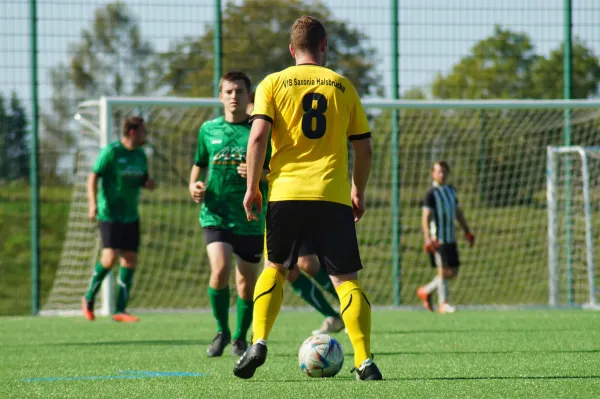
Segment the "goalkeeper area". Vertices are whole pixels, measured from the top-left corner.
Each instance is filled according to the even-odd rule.
[[[87,397],[126,398],[341,398],[481,398],[485,397],[520,398],[591,398],[600,396],[600,320],[595,312],[578,310],[508,311],[467,311],[441,316],[428,313],[377,309],[373,314],[372,350],[385,379],[382,383],[358,383],[348,371],[352,365],[352,348],[346,333],[337,334],[345,352],[344,366],[336,377],[328,379],[310,379],[301,372],[297,359],[299,346],[310,334],[310,328],[297,327],[317,325],[322,319],[314,312],[281,312],[269,341],[269,355],[265,364],[250,381],[241,381],[233,376],[232,369],[237,358],[231,355],[229,345],[221,358],[208,358],[204,351],[214,333],[214,322],[210,313],[143,315],[141,323],[117,324],[104,317],[92,323],[80,318],[2,318],[0,333],[2,360],[0,364],[0,397],[7,398],[83,398]]]
[[[586,152],[587,176],[582,173],[580,152],[548,151],[563,144],[567,116],[571,141],[584,149],[600,145],[600,102],[594,101],[410,101],[364,100],[373,133],[373,166],[367,192],[367,213],[357,226],[362,259],[365,267],[359,276],[374,305],[398,305],[416,307],[420,303],[415,294],[418,286],[431,279],[433,272],[422,249],[421,212],[423,197],[431,184],[430,169],[433,160],[445,159],[452,168],[450,183],[456,187],[459,200],[477,238],[476,246],[470,249],[460,233],[458,242],[461,259],[461,275],[452,285],[450,303],[463,307],[583,306],[596,304],[597,271],[588,255],[600,250],[599,230],[600,164],[597,147]],[[132,311],[192,311],[209,307],[206,292],[210,270],[198,218],[199,206],[190,200],[187,186],[199,129],[204,121],[214,118],[221,105],[216,99],[140,98],[110,97],[80,104],[76,118],[80,127],[80,148],[75,161],[76,171],[68,227],[52,289],[42,305],[43,314],[78,314],[80,296],[85,290],[101,246],[95,225],[87,220],[86,180],[100,148],[118,138],[120,119],[136,114],[146,118],[150,144],[146,146],[151,176],[158,182],[156,191],[143,193],[141,205],[142,243],[130,306]],[[109,314],[113,307],[114,277],[105,279],[99,314]],[[286,286],[284,306],[304,306],[300,299]],[[391,124],[398,117],[399,135],[394,139]],[[584,201],[584,187],[588,187],[588,207]]]

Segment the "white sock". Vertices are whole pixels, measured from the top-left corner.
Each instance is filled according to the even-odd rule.
[[[431,294],[438,286],[440,278],[441,279],[439,275],[435,275],[437,276],[430,282],[424,286],[424,290],[427,294]]]
[[[449,289],[449,280],[440,278],[438,281],[438,287],[437,285],[438,293],[438,300],[439,304],[447,303],[448,299]]]

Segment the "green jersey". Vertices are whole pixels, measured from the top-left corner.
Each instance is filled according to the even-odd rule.
[[[93,172],[101,178],[100,185],[97,196],[98,207],[97,216],[98,221],[108,221],[125,223],[134,222],[139,219],[138,207],[141,188],[148,178],[148,166],[146,156],[141,146],[131,151],[124,147],[119,140],[103,148],[93,167]]]
[[[264,235],[268,184],[261,181],[260,187],[263,197],[263,210],[258,221],[248,222],[243,205],[247,184],[245,179],[239,175],[237,169],[240,164],[246,162],[246,151],[250,130],[250,124],[246,121],[239,123],[230,123],[224,120],[224,116],[204,123],[200,129],[195,159],[195,164],[202,168],[208,167],[208,180],[206,184],[206,192],[201,208],[199,220],[202,227],[217,227],[231,230],[235,235]],[[269,147],[264,167],[268,168],[271,152]]]

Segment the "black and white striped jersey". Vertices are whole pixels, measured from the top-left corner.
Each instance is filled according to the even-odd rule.
[[[444,244],[451,243],[456,243],[456,231],[455,227],[456,211],[458,205],[458,201],[455,188],[450,185],[440,185],[435,181],[432,186],[426,193],[423,206],[429,209],[434,213],[430,223],[430,233],[432,237],[436,238],[439,242]]]

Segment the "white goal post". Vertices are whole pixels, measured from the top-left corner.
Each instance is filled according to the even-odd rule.
[[[600,146],[600,100],[469,100],[441,101],[366,99],[362,102],[368,112],[372,131],[373,163],[367,198],[367,213],[357,226],[362,262],[361,280],[374,305],[393,305],[398,296],[402,305],[419,306],[416,289],[432,278],[432,270],[423,251],[420,224],[422,198],[431,184],[430,171],[431,162],[440,158],[448,161],[452,169],[452,181],[477,239],[476,247],[468,248],[460,234],[458,242],[463,270],[451,290],[452,302],[462,306],[504,307],[581,305],[595,303],[593,261],[581,263],[580,258],[590,239],[595,243],[593,220],[586,222],[583,191],[578,195],[575,190],[583,186],[581,165],[567,173],[552,164],[563,157],[556,148],[563,143],[565,111],[569,110],[573,143],[586,147]],[[101,244],[95,226],[87,220],[86,180],[100,148],[118,138],[120,120],[127,115],[142,115],[147,121],[150,145],[146,146],[151,171],[158,184],[156,192],[143,194],[141,199],[142,235],[139,270],[135,276],[130,307],[135,311],[186,311],[209,307],[205,294],[210,268],[207,262],[202,231],[198,223],[198,207],[189,198],[187,184],[200,124],[213,117],[222,104],[215,98],[131,97],[103,97],[79,104],[76,118],[80,130],[67,232],[52,287],[42,306],[42,314],[78,314],[80,301],[99,256]],[[114,310],[115,286],[114,274],[110,273],[103,284],[101,300],[97,301],[97,314],[108,315]],[[571,186],[573,218],[578,222],[570,234],[563,227],[564,191]],[[563,268],[565,252],[559,248],[570,240],[576,257],[572,259],[572,275]],[[588,181],[591,201],[588,210],[594,219],[594,202],[600,185],[597,179]],[[305,305],[286,287],[285,306]],[[399,136],[392,137],[391,123],[399,119]],[[572,159],[582,159],[581,153],[566,151]],[[587,175],[597,175],[591,165]],[[585,149],[588,161],[592,150]],[[565,287],[574,286],[574,294]]]
[[[600,217],[598,213],[599,200],[600,146],[587,147],[575,146],[548,146],[547,151],[548,250],[549,278],[549,302],[553,307],[561,304],[572,305],[578,303],[590,307],[597,307],[595,255],[599,243],[593,231],[598,232]]]

